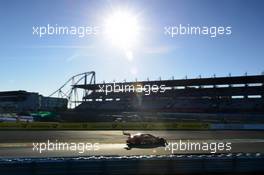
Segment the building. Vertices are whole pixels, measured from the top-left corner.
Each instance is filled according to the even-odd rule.
[[[75,88],[82,88],[89,92],[84,98],[82,104],[76,109],[91,111],[97,110],[102,111],[123,111],[164,112],[190,112],[203,113],[210,112],[233,113],[264,113],[264,75],[257,75],[255,76],[221,77],[213,78],[182,79],[178,80],[143,81],[139,82],[114,83],[98,84],[76,85]],[[137,91],[136,87],[144,87],[144,92],[139,92]],[[162,86],[163,89],[159,88],[159,90],[156,88]],[[154,91],[153,86],[157,90]],[[108,94],[106,91],[108,87]]]
[[[189,120],[196,121],[208,121],[215,120],[223,122],[264,122],[264,75],[257,75],[253,76],[221,77],[188,79],[148,81],[124,82],[117,83],[87,84],[75,84],[72,88],[83,89],[86,95],[82,98],[82,103],[73,110],[65,112],[60,116],[66,121],[107,121],[115,120],[115,116],[128,116],[130,120],[140,116],[139,121],[159,121],[169,119],[175,121]],[[138,87],[143,87],[144,92],[137,91]],[[165,87],[165,91],[160,88],[157,92],[157,87]],[[152,93],[148,93],[152,89]]]
[[[0,112],[4,113],[13,112],[15,113],[20,112],[30,112],[42,110],[52,111],[62,109],[66,109],[67,107],[67,99],[58,98],[50,97],[45,97],[34,92],[20,91],[6,91],[4,92],[0,92]]]

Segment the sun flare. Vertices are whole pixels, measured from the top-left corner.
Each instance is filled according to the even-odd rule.
[[[115,46],[116,46],[125,50],[129,50],[133,47],[135,46],[137,39],[138,41],[139,27],[137,17],[131,13],[124,11],[116,11],[116,12],[112,14],[106,18],[106,35],[109,40],[110,38],[111,43]]]

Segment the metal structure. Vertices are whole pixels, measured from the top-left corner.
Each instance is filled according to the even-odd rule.
[[[195,120],[202,121],[216,119],[213,121],[228,121],[236,122],[245,121],[249,122],[256,121],[263,121],[264,107],[264,75],[258,75],[227,77],[203,78],[185,79],[163,80],[128,82],[121,82],[95,83],[95,72],[88,72],[76,75],[69,79],[63,86],[53,93],[68,100],[68,107],[76,109],[65,111],[61,116],[62,120],[75,122],[100,121],[114,121],[117,117],[129,116],[125,120],[134,121],[160,121],[181,119],[190,119],[191,114]],[[144,93],[155,86],[166,86],[166,91],[153,91],[147,95]],[[145,92],[136,92],[135,90],[137,85],[145,87]],[[133,91],[125,89],[132,86]],[[114,90],[117,86],[119,90]],[[109,86],[111,89],[107,89]]]
[[[70,108],[74,108],[84,101],[86,100],[83,97],[87,96],[90,92],[90,90],[77,88],[77,85],[81,84],[82,85],[90,85],[95,84],[96,80],[95,72],[93,71],[89,72],[86,72],[75,75],[70,78],[58,89],[52,93],[49,97],[53,97],[66,98],[68,101],[68,107]]]

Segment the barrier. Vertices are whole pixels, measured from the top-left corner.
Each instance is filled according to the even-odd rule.
[[[229,155],[223,154],[217,155],[172,155],[168,157],[164,156],[126,156],[122,157],[108,156],[77,157],[63,158],[62,157],[56,158],[35,158],[31,159],[27,158],[0,160],[0,164],[1,174],[16,175],[18,174],[23,175],[34,175],[38,174],[55,175],[82,174],[113,174],[117,175],[128,174],[130,175],[135,174],[147,175],[152,174],[156,175],[167,174],[178,174],[182,175],[186,174],[263,174],[264,170],[264,156],[260,154],[233,154]]]
[[[212,124],[211,127],[211,129],[227,130],[234,129],[239,130],[240,129],[244,129],[244,125],[242,124]]]
[[[218,124],[187,122],[163,122],[165,123],[157,122],[107,122],[73,123],[69,123],[47,122],[28,122],[30,123],[24,122],[0,122],[0,130],[264,130],[264,124]]]
[[[167,122],[163,123],[157,122],[105,122],[83,123],[69,123],[47,122],[33,122],[29,123],[25,122],[3,122],[1,123],[0,124],[0,130],[186,130],[203,130],[210,129],[210,124],[206,123],[185,123]]]
[[[264,124],[211,124],[210,129],[215,130],[264,130]]]

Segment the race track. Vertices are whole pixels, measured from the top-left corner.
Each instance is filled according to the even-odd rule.
[[[26,157],[65,157],[80,156],[103,155],[154,155],[187,154],[199,153],[204,154],[210,153],[210,151],[198,150],[175,150],[173,152],[164,147],[150,148],[133,148],[130,150],[125,149],[126,147],[126,136],[122,135],[122,131],[1,131],[0,138],[0,157],[3,158]],[[264,131],[131,131],[131,133],[149,133],[166,139],[170,143],[179,143],[179,141],[186,142],[202,143],[223,142],[230,142],[232,147],[231,151],[217,151],[217,153],[237,153],[241,152],[250,153],[264,153]],[[83,149],[73,150],[45,150],[41,152],[34,148],[33,143],[47,143],[48,141],[54,143],[73,143],[78,144],[83,143],[87,143],[91,144],[98,143],[98,149],[94,150],[95,149],[80,151]]]

